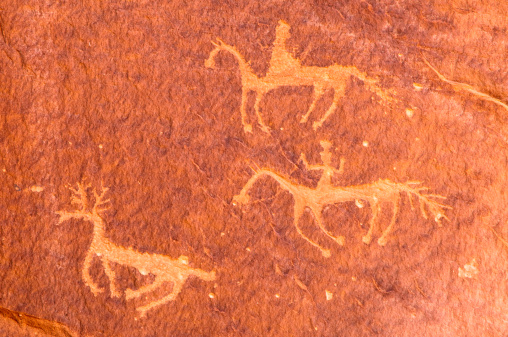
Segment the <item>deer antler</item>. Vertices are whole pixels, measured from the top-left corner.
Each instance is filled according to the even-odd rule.
[[[71,204],[75,204],[81,207],[80,211],[85,212],[88,206],[86,191],[90,186],[91,188],[91,183],[87,184],[83,183],[77,183],[77,188],[75,189],[70,186],[72,185],[67,185],[67,187],[73,194],[71,197]]]
[[[104,187],[101,185],[102,192],[99,195],[94,188],[93,193],[95,198],[95,202],[91,210],[88,209],[88,205],[87,190],[92,186],[91,183],[83,183],[77,183],[77,188],[74,188],[70,185],[65,186],[74,194],[71,197],[71,204],[75,204],[78,205],[79,209],[73,212],[63,211],[57,211],[56,213],[60,216],[59,223],[61,223],[72,218],[87,218],[91,216],[97,216],[99,212],[105,211],[108,208],[104,205],[109,202],[109,199],[103,200],[105,194],[109,189]]]
[[[93,207],[92,211],[94,214],[98,214],[98,212],[104,211],[108,209],[108,207],[104,205],[109,202],[111,201],[109,199],[103,200],[103,199],[109,188],[103,186],[103,184],[101,181],[101,189],[102,191],[100,195],[97,193],[95,189],[93,191],[95,199],[95,203]]]

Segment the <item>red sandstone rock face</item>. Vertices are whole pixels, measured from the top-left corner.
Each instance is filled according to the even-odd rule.
[[[0,5],[0,192],[0,307],[0,330],[4,335],[109,336],[338,336],[498,336],[507,331],[506,247],[507,125],[506,5],[496,2],[458,1],[429,5],[409,1],[289,2],[129,2],[51,3],[9,1]],[[301,235],[294,224],[295,196],[270,177],[262,177],[248,190],[249,201],[242,205],[232,202],[256,171],[264,167],[297,185],[319,190],[322,171],[333,172],[329,186],[370,186],[366,191],[338,204],[321,201],[323,227],[334,236],[344,236],[343,246],[326,235],[307,208],[300,219]],[[334,112],[315,131],[312,123],[321,119],[334,100],[334,89],[326,90],[305,123],[299,123],[313,102],[314,87],[295,82],[300,68],[270,77],[270,65],[279,19],[291,26],[282,63],[316,68],[316,82],[330,66],[354,67],[367,77],[344,76],[344,91]],[[245,123],[252,124],[252,133],[245,132],[240,113],[243,83],[237,61],[224,51],[215,56],[215,69],[204,66],[219,39],[238,50],[257,78],[277,79],[258,103],[260,115],[270,132],[262,131],[255,112],[256,92],[247,95]],[[401,184],[417,180],[430,189],[420,193],[446,196],[438,201],[447,207],[424,218],[415,197],[413,211],[407,193],[372,185],[381,179]],[[98,193],[107,186],[107,209],[96,211],[98,218],[62,216],[76,211],[94,215],[94,189]],[[373,198],[391,192],[380,208],[370,244],[362,242],[373,216]],[[88,205],[72,203],[73,189],[83,181],[91,184],[84,199]],[[150,308],[143,317],[139,309],[175,292],[174,298]],[[329,166],[322,164],[322,140],[330,141]],[[384,247],[376,243],[393,218],[395,222]],[[102,223],[104,241],[94,241],[96,224]],[[140,296],[133,296],[152,284],[161,286]],[[393,216],[394,195],[399,196],[397,216]],[[330,252],[328,259],[311,241]],[[394,99],[385,105],[382,92]],[[104,291],[94,294],[91,284]]]

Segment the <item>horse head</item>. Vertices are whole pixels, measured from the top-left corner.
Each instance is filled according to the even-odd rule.
[[[205,61],[205,65],[207,68],[211,68],[214,69],[215,67],[215,57],[219,51],[220,52],[223,49],[224,43],[222,40],[218,39],[217,38],[217,42],[211,41],[211,43],[216,47],[210,53],[209,58]]]

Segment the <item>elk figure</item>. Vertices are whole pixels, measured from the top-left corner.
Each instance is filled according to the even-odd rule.
[[[292,194],[294,201],[294,225],[298,233],[313,246],[321,250],[323,256],[330,257],[330,250],[324,248],[306,236],[298,226],[299,220],[307,207],[311,210],[313,216],[320,229],[330,238],[340,245],[344,245],[344,236],[335,236],[323,226],[322,210],[327,205],[353,201],[367,201],[372,209],[372,215],[370,219],[368,232],[363,236],[362,241],[366,244],[370,244],[382,202],[389,203],[393,205],[393,213],[390,224],[386,227],[377,241],[380,246],[386,245],[388,236],[394,227],[399,210],[400,196],[404,191],[408,196],[413,210],[413,197],[418,198],[420,205],[420,209],[424,218],[428,218],[426,208],[430,211],[436,223],[441,226],[440,222],[442,218],[448,219],[444,214],[444,209],[451,207],[438,203],[435,199],[446,199],[442,196],[434,194],[422,194],[421,192],[429,189],[425,187],[416,187],[421,182],[409,181],[405,183],[396,183],[386,179],[382,179],[370,184],[340,187],[332,185],[331,179],[334,174],[343,172],[345,160],[341,157],[340,166],[338,170],[331,166],[331,155],[330,148],[332,144],[327,141],[320,141],[323,150],[320,154],[323,165],[310,165],[307,161],[305,156],[302,152],[300,159],[308,170],[322,170],[322,175],[315,189],[294,183],[289,179],[269,169],[264,168],[259,170],[255,170],[255,173],[244,186],[240,193],[233,198],[234,203],[245,204],[249,201],[248,191],[258,179],[265,176],[274,179],[285,190]]]
[[[124,292],[127,300],[137,298],[144,294],[155,290],[165,282],[174,283],[171,293],[147,304],[136,308],[143,318],[148,310],[174,300],[181,290],[189,276],[195,276],[206,281],[211,281],[215,279],[215,271],[209,272],[189,267],[187,257],[182,255],[177,259],[171,259],[170,257],[158,254],[141,253],[130,248],[125,248],[117,245],[105,237],[105,222],[100,213],[108,208],[104,206],[110,200],[104,200],[104,196],[108,189],[103,187],[100,195],[93,189],[95,203],[90,209],[88,205],[87,190],[91,188],[91,184],[78,183],[76,189],[67,186],[72,192],[71,203],[77,205],[79,209],[73,212],[63,211],[56,212],[59,216],[59,224],[73,218],[91,222],[94,226],[92,241],[86,255],[82,271],[82,275],[84,282],[90,289],[95,296],[104,291],[94,281],[89,272],[93,259],[97,257],[101,262],[109,282],[111,296],[120,298],[121,294],[115,284],[115,273],[112,267],[114,263],[135,268],[143,275],[154,274],[155,278],[154,282],[136,290],[128,289]]]
[[[269,68],[265,77],[258,77],[253,71],[246,60],[235,47],[227,44],[219,39],[211,44],[215,45],[204,65],[210,68],[215,68],[215,57],[221,51],[229,52],[234,56],[238,63],[241,75],[242,87],[242,94],[240,110],[242,123],[245,132],[252,132],[252,125],[246,122],[246,108],[248,93],[252,91],[256,93],[254,108],[259,123],[263,132],[269,132],[268,126],[263,122],[260,112],[259,105],[264,95],[270,91],[283,86],[312,86],[314,90],[314,98],[308,110],[302,117],[300,122],[305,123],[319,100],[327,90],[334,89],[333,102],[320,120],[313,123],[313,127],[316,131],[336,109],[340,100],[344,96],[348,79],[353,76],[363,81],[367,89],[375,93],[380,99],[383,104],[390,103],[395,101],[390,92],[382,89],[375,84],[379,81],[369,77],[353,66],[343,66],[335,64],[327,67],[307,66],[302,66],[300,61],[287,52],[285,42],[290,36],[290,26],[281,19],[276,30],[276,38],[274,42]]]

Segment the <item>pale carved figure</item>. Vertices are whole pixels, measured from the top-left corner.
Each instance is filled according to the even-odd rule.
[[[215,277],[215,271],[209,272],[189,267],[187,257],[182,255],[177,259],[173,259],[167,256],[158,254],[141,253],[130,248],[125,248],[115,244],[105,237],[105,223],[100,213],[106,210],[105,205],[110,200],[103,200],[108,188],[103,188],[100,195],[93,189],[95,204],[89,209],[88,205],[87,190],[92,186],[84,183],[78,183],[76,189],[68,187],[72,192],[71,203],[78,205],[79,209],[73,212],[63,211],[55,212],[60,216],[59,224],[73,218],[91,222],[94,226],[92,241],[86,255],[82,271],[82,276],[85,284],[89,287],[95,296],[104,291],[94,281],[89,272],[93,259],[99,257],[109,281],[111,296],[120,298],[121,294],[115,284],[115,273],[113,269],[114,263],[135,268],[143,275],[153,274],[155,278],[153,282],[136,290],[129,289],[125,290],[126,299],[131,300],[154,291],[165,282],[170,282],[174,285],[171,293],[157,300],[152,301],[145,305],[137,307],[141,317],[145,316],[148,310],[174,300],[181,290],[189,276],[195,276],[206,281],[213,281]]]
[[[256,93],[254,108],[259,123],[263,132],[269,132],[268,126],[264,123],[260,113],[259,105],[264,95],[270,91],[285,86],[312,86],[314,90],[314,98],[308,110],[302,117],[300,122],[305,123],[319,100],[327,90],[334,89],[334,95],[332,103],[321,119],[313,123],[314,130],[320,127],[336,109],[341,98],[345,96],[345,90],[349,78],[353,76],[363,81],[366,88],[375,93],[379,98],[381,103],[385,105],[396,101],[390,92],[381,88],[376,84],[379,80],[371,78],[353,66],[331,65],[327,67],[307,66],[302,66],[299,60],[293,57],[287,50],[286,41],[290,36],[290,27],[285,21],[279,21],[276,31],[276,36],[273,46],[269,68],[265,77],[258,77],[253,71],[248,63],[235,47],[227,44],[220,39],[211,43],[216,47],[211,52],[209,58],[205,61],[205,65],[210,68],[215,68],[215,56],[221,51],[227,51],[235,57],[239,65],[242,83],[242,94],[240,111],[242,123],[245,132],[252,132],[252,125],[247,122],[246,108],[248,93],[252,91]]]
[[[398,183],[385,179],[381,179],[374,183],[354,186],[333,186],[331,179],[333,175],[342,173],[345,161],[341,158],[339,170],[331,166],[331,143],[327,141],[320,141],[324,151],[320,152],[323,165],[310,165],[307,161],[303,152],[300,158],[308,170],[322,170],[322,175],[315,189],[294,183],[289,179],[269,169],[264,168],[259,170],[255,170],[255,173],[245,185],[239,194],[233,198],[234,203],[245,204],[249,201],[248,191],[258,179],[264,176],[270,177],[277,181],[282,188],[292,194],[294,201],[294,225],[298,233],[308,242],[315,247],[321,250],[323,256],[327,257],[331,255],[330,250],[323,247],[305,235],[299,227],[299,220],[302,216],[306,208],[310,209],[315,220],[320,229],[330,238],[340,245],[344,245],[344,237],[334,235],[324,227],[322,215],[323,208],[328,205],[352,201],[362,206],[361,200],[368,202],[372,210],[372,215],[370,219],[368,232],[363,236],[362,240],[366,245],[371,242],[382,203],[390,203],[393,207],[393,213],[390,224],[383,231],[377,241],[380,246],[386,245],[388,236],[391,232],[395,223],[399,210],[400,196],[404,191],[408,196],[413,210],[413,197],[418,198],[423,218],[428,219],[426,207],[432,215],[436,223],[441,227],[441,219],[447,219],[443,210],[451,207],[438,203],[435,199],[446,199],[442,195],[424,194],[420,192],[429,189],[425,187],[416,187],[421,182],[411,181],[404,183]]]

